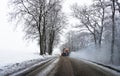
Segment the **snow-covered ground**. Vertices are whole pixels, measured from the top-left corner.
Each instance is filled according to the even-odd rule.
[[[17,51],[12,51],[8,50],[10,51],[1,51],[0,56],[0,67],[3,66],[5,66],[9,64],[19,63],[27,60],[35,59],[39,58],[42,59],[43,57],[38,55],[36,52],[36,54],[32,52],[25,52],[21,51],[23,52]]]
[[[23,52],[18,51],[18,52],[13,51],[7,52],[9,51],[4,51],[0,53],[0,76],[5,76],[7,74],[13,73],[14,72],[25,68],[30,66],[34,64],[45,60],[51,57],[55,57],[54,56],[44,55],[46,56],[41,56],[37,53],[33,52],[28,52],[24,51],[26,52],[21,51]]]
[[[109,53],[108,55],[107,51],[102,52],[102,51],[98,53],[99,52],[95,52],[97,51],[92,47],[88,47],[90,48],[83,49],[79,51],[73,52],[71,52],[70,57],[80,60],[83,60],[89,63],[96,65],[105,69],[107,68],[107,70],[112,72],[118,75],[119,76],[120,76],[120,66],[118,65],[113,65],[109,63],[109,55],[108,57]]]
[[[79,51],[75,52],[71,52],[70,57],[72,57],[78,59],[83,59],[88,60],[94,62],[103,64],[108,65],[112,67],[114,67],[120,70],[120,66],[115,65],[111,65],[108,61],[110,61],[106,59],[109,59],[104,56],[107,56],[103,54],[103,55],[99,54],[93,55],[94,54],[87,52],[89,53],[86,52]],[[99,56],[101,55],[101,57]]]

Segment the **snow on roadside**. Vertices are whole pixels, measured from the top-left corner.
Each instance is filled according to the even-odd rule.
[[[100,62],[99,62],[92,60],[86,59],[88,58],[81,57],[77,55],[76,56],[74,55],[78,53],[73,52],[75,53],[71,53],[70,57],[74,58],[78,60],[81,60],[89,64],[91,64],[106,70],[116,75],[116,76],[120,76],[120,72],[118,72],[107,67],[104,66],[108,66],[115,69],[120,71],[120,66],[118,66],[107,64]]]
[[[0,59],[1,64],[0,65],[0,76],[4,76],[15,72],[28,67],[32,66],[32,65],[37,63],[41,61],[43,61],[51,57],[55,57],[53,56],[48,56],[50,55],[42,56],[37,55],[39,54],[35,54],[31,53],[33,54],[26,54],[14,56],[10,57],[10,56],[5,58],[8,60]],[[1,62],[2,61],[4,62]]]
[[[120,70],[120,66],[110,65],[112,67],[116,69]]]
[[[105,67],[107,67],[111,69],[116,70],[118,73],[120,70],[120,66],[117,62],[117,58],[115,61],[114,65],[111,65],[110,60],[110,56],[111,58],[110,54],[111,55],[109,50],[111,49],[107,47],[109,46],[105,45],[103,45],[102,48],[98,48],[93,44],[91,44],[91,45],[87,47],[77,51],[73,52],[71,52],[70,57],[80,60],[82,59],[87,60],[91,62],[96,63]]]
[[[120,76],[120,72],[116,72],[116,71],[108,68],[95,63],[88,61],[84,59],[79,59],[81,60],[88,64],[91,64],[97,67],[99,67],[103,69],[112,73],[116,75],[114,76]],[[105,65],[104,63],[103,65]],[[111,67],[113,67],[112,65]]]
[[[26,51],[28,52],[24,51],[14,51],[8,50],[10,51],[3,50],[5,51],[1,51],[0,56],[0,67],[3,66],[10,65],[11,64],[18,63],[29,60],[34,59],[40,58],[41,59],[44,57],[40,56],[39,55],[39,54],[35,52],[30,52]]]

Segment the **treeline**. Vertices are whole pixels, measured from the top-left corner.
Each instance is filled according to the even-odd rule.
[[[80,6],[77,4],[72,5],[72,9],[71,7],[72,12],[72,16],[80,21],[79,25],[76,25],[76,27],[80,30],[76,32],[74,31],[73,33],[72,31],[68,33],[67,34],[67,39],[68,41],[62,46],[66,45],[66,47],[69,47],[71,51],[76,51],[89,46],[90,45],[94,43],[94,44],[96,47],[97,48],[102,48],[102,46],[107,45],[109,49],[111,55],[110,56],[110,61],[113,65],[114,61],[118,61],[120,64],[120,50],[119,52],[120,46],[120,14],[120,2],[117,0],[94,0],[92,4],[88,6]],[[118,60],[115,60],[116,59]]]
[[[25,39],[36,40],[37,40],[40,47],[40,55],[46,54],[47,51],[51,56],[53,49],[53,48],[58,41],[59,37],[59,34],[64,27],[64,24],[66,24],[65,19],[66,21],[66,18],[62,12],[61,11],[62,6],[61,5],[61,1],[59,0],[12,0],[12,4],[11,4],[13,9],[14,9],[10,14],[10,15],[14,21],[15,23],[15,20],[20,23],[24,23]]]

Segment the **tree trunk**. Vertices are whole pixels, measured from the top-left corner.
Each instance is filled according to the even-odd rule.
[[[43,30],[43,54],[45,54],[46,50],[46,19],[44,15],[44,19]]]
[[[97,41],[95,29],[94,28],[94,33],[91,34],[94,36],[94,40],[96,47],[97,45]]]
[[[111,63],[113,64],[114,63],[113,59],[114,55],[113,56],[114,52],[114,48],[115,36],[115,0],[112,0],[112,34],[111,47]]]
[[[105,8],[103,6],[102,11],[102,18],[101,23],[100,34],[99,43],[99,47],[101,47],[102,38],[104,25],[104,18],[105,14],[104,16],[105,12]],[[102,5],[102,4],[101,3],[101,5]]]
[[[99,47],[101,47],[102,39],[103,29],[103,25],[101,28],[99,40]]]
[[[42,42],[43,44],[42,40],[42,36],[40,36],[40,55],[43,55],[43,47]]]
[[[50,36],[49,43],[49,50],[48,48],[49,52],[49,55],[51,55],[53,50],[53,47],[55,35],[55,31],[53,30],[52,30],[49,35],[50,35],[49,38]]]

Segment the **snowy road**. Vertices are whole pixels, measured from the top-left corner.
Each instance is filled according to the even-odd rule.
[[[21,74],[15,76],[118,76],[111,73],[113,72],[108,71],[103,68],[97,67],[96,65],[92,64],[89,63],[82,60],[77,60],[72,58],[66,57],[59,57],[61,58],[57,58],[46,61],[44,64],[40,65],[37,67],[29,71],[21,73]]]

